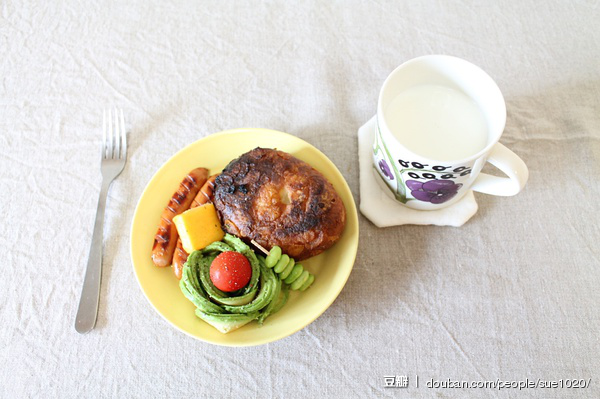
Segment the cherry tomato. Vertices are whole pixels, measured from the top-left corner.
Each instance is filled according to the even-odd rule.
[[[220,254],[212,261],[210,268],[210,278],[217,289],[226,292],[233,292],[245,287],[250,280],[252,273],[252,269],[250,263],[246,257],[240,253],[232,251],[227,251]]]

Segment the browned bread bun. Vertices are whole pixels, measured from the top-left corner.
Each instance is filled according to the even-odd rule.
[[[225,231],[247,240],[254,240],[267,249],[277,245],[288,255],[299,261],[317,255],[332,246],[340,237],[345,227],[346,213],[343,203],[330,182],[319,172],[306,163],[285,152],[271,149],[257,148],[233,160],[223,171],[215,182],[214,202]]]

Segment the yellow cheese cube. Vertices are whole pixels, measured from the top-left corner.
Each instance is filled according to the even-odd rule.
[[[190,209],[174,217],[173,220],[181,239],[184,250],[189,254],[196,250],[202,249],[213,242],[222,240],[225,234],[221,227],[215,207],[212,203],[208,203],[201,206]]]

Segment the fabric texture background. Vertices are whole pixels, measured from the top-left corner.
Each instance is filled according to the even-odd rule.
[[[0,2],[0,209],[3,219],[0,240],[4,269],[0,286],[0,398],[161,397],[364,397],[459,398],[472,397],[591,398],[600,397],[600,289],[600,232],[598,225],[600,189],[600,3],[596,0],[534,2],[530,0],[493,2],[449,1],[392,1],[220,2],[193,1]],[[360,244],[355,266],[344,290],[328,310],[308,327],[278,342],[251,348],[221,348],[190,338],[171,327],[150,307],[137,283],[129,256],[129,230],[137,201],[154,172],[178,150],[201,137],[234,127],[264,127],[292,133],[320,149],[339,167],[359,204],[357,130],[375,114],[378,92],[386,76],[401,62],[427,53],[460,56],[483,68],[496,80],[507,100],[508,120],[501,142],[525,160],[531,173],[527,187],[517,197],[505,198],[475,194],[480,209],[462,228],[409,225],[379,229],[360,215]],[[82,336],[73,327],[90,243],[100,184],[101,109],[112,106],[123,107],[129,131],[129,161],[109,192],[105,226],[103,282],[96,330]],[[528,380],[592,379],[586,389],[429,389],[428,381],[521,381]],[[385,376],[408,376],[409,388],[385,388]]]

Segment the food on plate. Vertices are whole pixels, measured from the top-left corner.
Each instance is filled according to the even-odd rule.
[[[288,299],[288,290],[287,285],[259,260],[251,248],[238,238],[226,233],[222,241],[214,242],[203,249],[192,252],[184,265],[182,278],[179,283],[182,292],[196,307],[196,315],[223,333],[231,332],[254,320],[262,324],[266,318],[281,309]],[[211,278],[211,266],[218,257],[229,252],[236,252],[245,257],[251,267],[250,278],[245,286],[231,293],[224,292],[216,286]]]
[[[304,268],[300,263],[296,263],[294,259],[285,254],[282,254],[281,248],[275,245],[271,250],[266,258],[259,256],[259,259],[269,268],[273,268],[274,272],[277,273],[284,283],[289,285],[292,290],[304,291],[314,282],[315,276],[306,270]]]
[[[231,161],[220,174],[209,176],[206,168],[193,169],[185,178],[163,212],[153,246],[152,257],[155,264],[162,267],[172,264],[182,292],[196,307],[196,315],[222,332],[228,333],[254,320],[261,324],[271,315],[280,310],[288,300],[290,290],[303,291],[313,284],[316,277],[297,262],[319,254],[335,244],[342,235],[347,220],[344,204],[331,183],[313,167],[287,153],[273,149],[257,148]],[[249,242],[264,252],[267,257],[255,254]]]
[[[206,203],[200,206],[190,209],[174,217],[173,221],[176,227],[184,249],[188,254],[194,251],[205,247],[213,242],[221,240],[225,234],[221,227],[221,224],[214,206],[212,203]]]
[[[190,205],[190,209],[204,204],[208,202],[213,203],[214,182],[218,174],[214,174],[208,178],[208,179],[202,187]],[[173,256],[172,263],[174,273],[177,279],[181,279],[183,266],[189,254],[183,248],[181,239],[178,239],[175,251]]]
[[[212,203],[214,194],[215,181],[219,174],[215,174],[211,176],[202,187],[200,191],[193,201],[191,207],[192,208],[202,205],[209,202]]]
[[[341,237],[346,221],[346,212],[342,201],[331,183],[318,171],[306,163],[285,152],[272,149],[256,148],[231,161],[217,178],[215,183],[214,202],[225,231],[248,241],[253,240],[267,248],[278,246],[288,255],[300,261],[316,255],[331,247]]]
[[[216,288],[224,292],[231,293],[243,288],[249,283],[252,273],[252,269],[250,263],[246,257],[239,252],[231,251],[226,251],[218,255],[212,262],[210,266],[210,278]]]
[[[173,217],[187,210],[198,192],[208,178],[208,170],[204,168],[196,168],[189,173],[181,183],[176,193],[174,194],[162,213],[157,233],[156,233],[152,251],[152,259],[155,265],[159,267],[166,267],[171,265],[174,252],[178,236],[177,231],[173,224]]]

